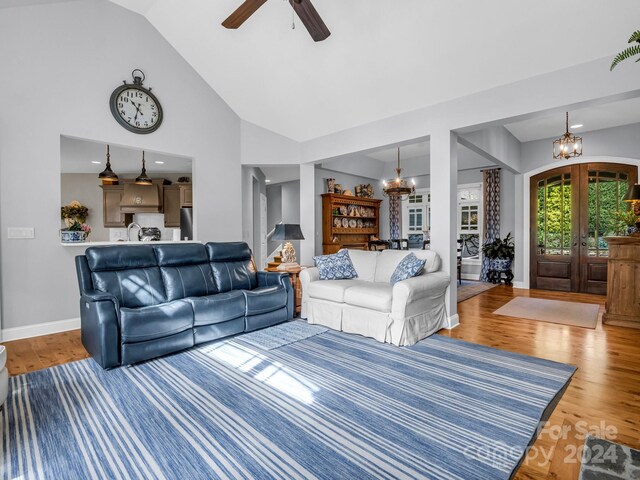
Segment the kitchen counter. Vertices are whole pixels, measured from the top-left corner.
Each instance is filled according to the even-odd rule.
[[[164,241],[143,242],[139,241],[97,241],[93,242],[89,241],[85,242],[69,243],[62,243],[61,241],[61,246],[66,247],[83,247],[102,246],[125,245],[137,245],[160,244],[185,243],[203,243],[195,240],[182,240],[176,241],[166,240]]]

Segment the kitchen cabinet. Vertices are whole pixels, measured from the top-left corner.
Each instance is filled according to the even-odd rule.
[[[180,185],[181,207],[192,207],[193,205],[192,188],[192,184],[186,184],[184,185]]]
[[[126,227],[133,219],[133,214],[125,214],[121,212],[121,207],[120,205],[124,191],[124,185],[102,185],[101,187],[103,191],[103,222],[105,228],[119,228]]]
[[[192,188],[191,184],[172,184],[164,187],[163,191],[164,205],[164,226],[167,228],[180,228],[180,207],[193,207],[192,194]]]

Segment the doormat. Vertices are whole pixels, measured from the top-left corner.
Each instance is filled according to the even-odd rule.
[[[596,328],[600,306],[596,304],[581,303],[542,299],[526,297],[516,297],[500,308],[492,313],[496,314],[529,319],[552,323],[595,329]]]

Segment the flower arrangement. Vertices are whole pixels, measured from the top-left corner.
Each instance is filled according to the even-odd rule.
[[[83,223],[86,221],[88,214],[88,209],[85,205],[84,207],[79,201],[75,200],[66,205],[61,207],[61,217],[69,227],[74,223]]]
[[[74,200],[67,205],[61,207],[61,219],[64,221],[67,228],[62,230],[65,232],[80,232],[77,234],[71,235],[67,234],[71,239],[71,237],[76,241],[75,239],[81,239],[80,242],[88,237],[92,230],[90,226],[85,223],[88,215],[89,210],[78,201]]]

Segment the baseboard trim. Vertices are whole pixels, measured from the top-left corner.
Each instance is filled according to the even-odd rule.
[[[524,282],[513,282],[513,287],[515,288],[528,289]]]
[[[80,328],[80,318],[75,318],[24,326],[2,329],[0,338],[3,342],[16,340],[63,332]]]
[[[447,321],[447,325],[445,328],[449,329],[453,329],[455,328],[460,324],[459,320],[459,316],[460,315],[456,314],[449,317],[448,317]]]
[[[462,280],[468,280],[479,281],[480,279],[480,275],[478,274],[474,274],[462,273],[461,276]]]

